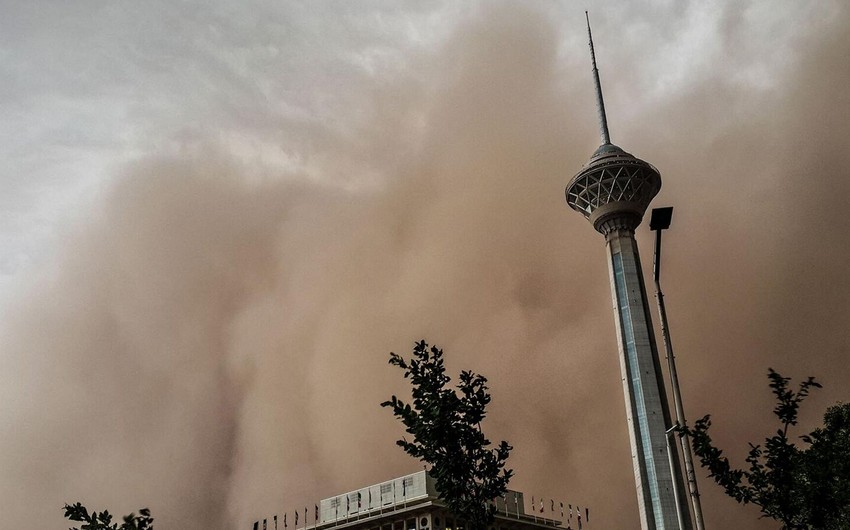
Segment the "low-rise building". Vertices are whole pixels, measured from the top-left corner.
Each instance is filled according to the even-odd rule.
[[[415,473],[325,499],[320,502],[318,522],[313,527],[307,526],[306,530],[459,530],[462,526],[439,497],[432,477],[423,470]],[[533,513],[525,514],[523,492],[509,490],[504,498],[496,499],[496,516],[490,530],[543,530],[563,526],[561,521]]]

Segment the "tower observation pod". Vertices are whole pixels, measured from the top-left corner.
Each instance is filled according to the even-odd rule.
[[[566,199],[570,208],[582,214],[605,239],[622,378],[634,473],[642,530],[692,530],[675,443],[668,446],[666,433],[672,424],[650,314],[638,250],[634,234],[649,204],[662,187],[660,173],[655,167],[612,144],[610,140],[589,21],[588,30],[596,91],[602,143],[585,165],[566,187]]]

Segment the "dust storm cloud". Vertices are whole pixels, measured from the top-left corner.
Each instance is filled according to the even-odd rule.
[[[294,121],[280,125],[281,146],[310,161],[310,171],[253,169],[216,135],[175,139],[180,148],[129,162],[103,191],[87,220],[69,226],[62,251],[28,282],[5,312],[1,339],[7,364],[2,391],[0,457],[3,527],[61,528],[60,504],[74,500],[124,513],[148,504],[163,529],[247,528],[254,519],[303,508],[322,497],[420,468],[392,444],[402,431],[378,402],[407,389],[387,362],[388,351],[406,352],[421,337],[445,348],[450,369],[471,368],[488,376],[494,397],[487,428],[492,439],[508,439],[515,447],[513,489],[592,507],[594,528],[638,528],[602,237],[564,204],[563,187],[596,148],[595,113],[580,15],[565,22],[553,7],[500,3],[461,10],[440,47],[411,55],[409,65],[353,86],[363,104],[332,127]],[[808,423],[833,401],[846,398],[850,285],[846,280],[850,151],[850,102],[846,90],[850,44],[846,9],[830,5],[832,16],[799,35],[786,59],[763,80],[757,72],[735,72],[734,50],[756,53],[747,20],[727,5],[716,29],[719,46],[690,82],[666,78],[669,87],[651,87],[628,43],[651,43],[660,54],[667,36],[617,32],[624,19],[650,24],[636,13],[599,14],[597,41],[614,143],[660,167],[665,186],[653,205],[675,205],[674,227],[665,235],[665,289],[688,415],[715,414],[717,442],[733,455],[770,430],[766,367],[797,377],[817,375],[826,387],[810,400]],[[709,527],[767,529],[754,510],[739,508],[703,479],[704,506]],[[638,235],[647,271],[652,246],[644,226]],[[667,23],[688,17],[683,7]]]

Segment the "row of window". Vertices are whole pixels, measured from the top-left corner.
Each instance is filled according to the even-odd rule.
[[[414,491],[413,484],[413,477],[405,477],[400,482],[400,486],[396,486],[394,482],[379,484],[380,495],[373,496],[371,487],[360,491],[341,496],[330,499],[330,507],[334,512],[335,517],[341,514],[351,514],[374,509],[382,505],[384,506],[399,502],[415,494],[421,494],[421,491]]]
[[[441,526],[443,522],[440,516],[433,516],[433,529],[429,528],[429,521],[428,517],[413,517],[403,520],[394,521],[370,528],[369,530],[464,530],[462,526],[456,526],[456,521],[450,517],[446,518],[445,523],[445,527]],[[488,530],[499,530],[496,528],[492,527]]]

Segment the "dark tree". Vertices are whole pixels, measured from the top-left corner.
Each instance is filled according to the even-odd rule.
[[[392,409],[394,415],[402,422],[414,441],[401,440],[397,442],[408,454],[431,465],[429,473],[434,479],[437,491],[450,510],[465,523],[467,530],[483,530],[494,518],[495,506],[492,501],[504,495],[513,471],[504,467],[512,447],[504,440],[494,449],[482,431],[480,425],[486,414],[486,408],[491,399],[484,377],[469,371],[461,372],[456,389],[448,388],[451,379],[445,372],[442,349],[431,347],[423,340],[415,344],[412,358],[408,361],[397,354],[391,353],[389,363],[402,369],[412,385],[412,406],[394,397],[380,405]]]
[[[73,505],[64,505],[66,519],[73,521],[85,523],[79,527],[75,527],[69,530],[153,530],[153,519],[150,515],[150,510],[146,508],[141,509],[138,516],[131,514],[123,517],[123,522],[120,526],[116,523],[112,523],[113,515],[106,510],[89,514],[88,510],[79,502]]]
[[[809,507],[808,517],[811,529],[844,530],[850,528],[850,404],[844,403],[828,407],[824,417],[824,426],[801,438],[810,446],[804,453],[804,457],[798,470],[798,480],[808,486],[803,489],[803,505]]]
[[[826,413],[823,427],[800,437],[803,445],[797,445],[788,435],[789,428],[797,424],[799,407],[811,389],[822,387],[811,377],[800,383],[797,390],[789,389],[790,380],[769,368],[770,387],[778,402],[773,411],[781,425],[776,434],[765,439],[764,445],[751,445],[746,459],[747,469],[733,468],[721,450],[714,446],[708,432],[711,425],[710,416],[702,417],[688,432],[692,438],[693,450],[716,483],[724,488],[727,495],[744,504],[752,503],[760,507],[762,514],[781,523],[783,530],[850,529],[850,404],[841,404],[830,407]]]

